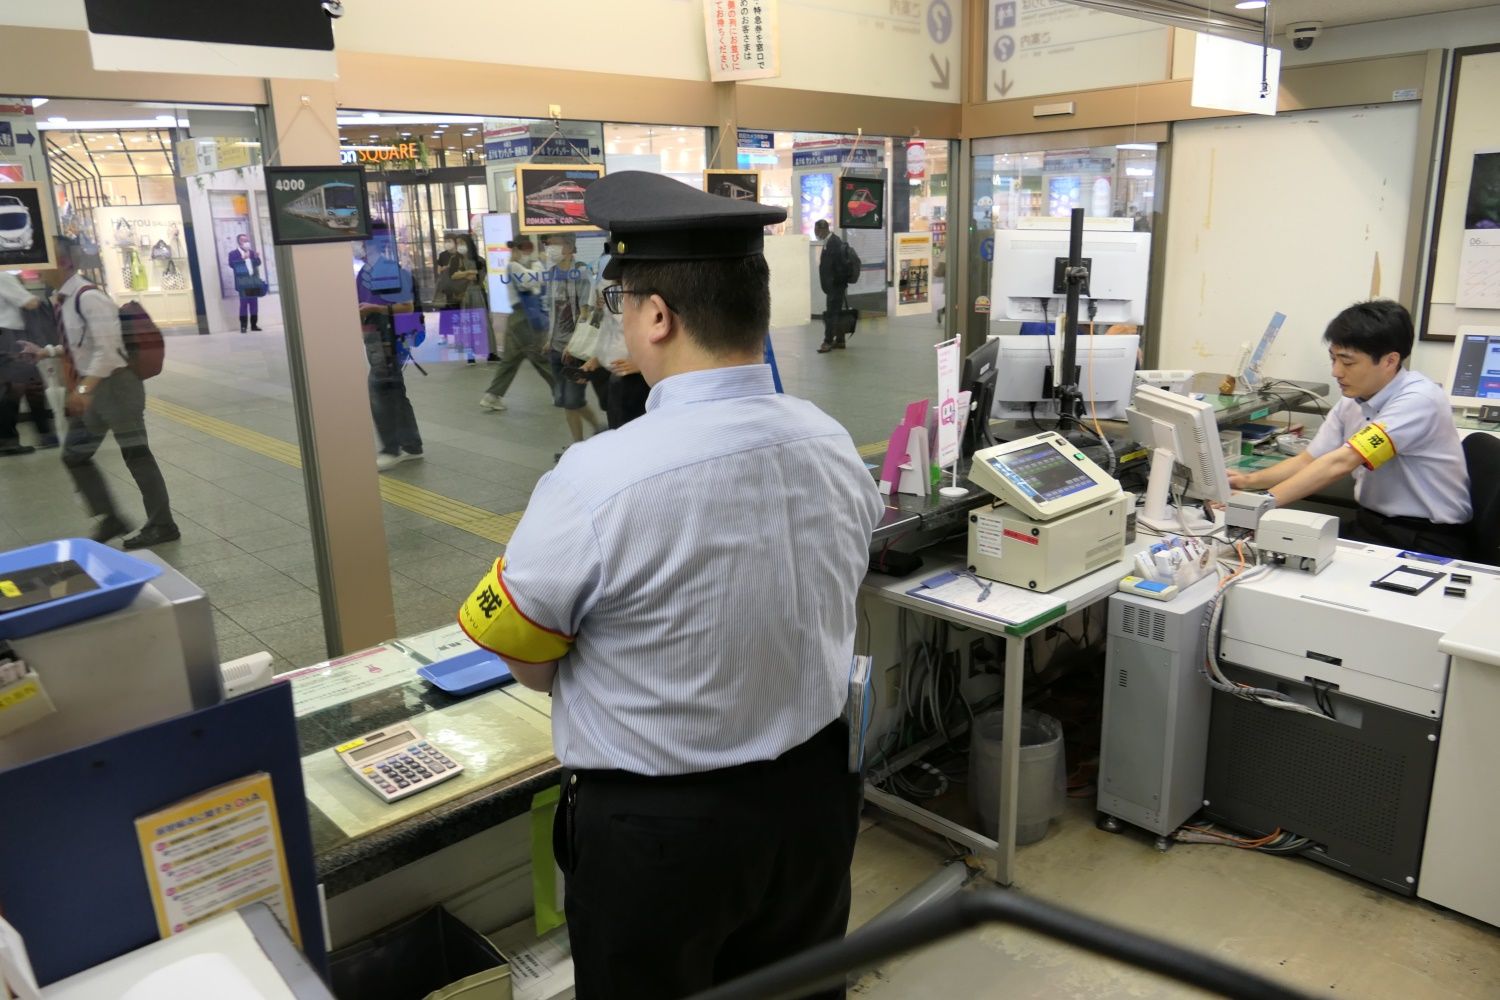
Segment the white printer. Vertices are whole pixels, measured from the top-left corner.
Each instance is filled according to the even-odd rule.
[[[1298,683],[1312,679],[1335,686],[1346,695],[1431,718],[1441,717],[1449,657],[1439,649],[1439,641],[1489,588],[1500,585],[1500,578],[1477,567],[1458,569],[1400,557],[1395,550],[1343,542],[1337,546],[1336,557],[1318,574],[1282,569],[1233,587],[1224,604],[1220,658]],[[1431,581],[1417,593],[1398,592],[1374,586],[1394,572]],[[1463,597],[1449,595],[1449,570],[1470,577]]]

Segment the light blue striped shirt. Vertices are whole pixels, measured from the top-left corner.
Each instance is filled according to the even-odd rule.
[[[505,583],[519,611],[538,625],[576,637],[572,650],[560,661],[553,691],[553,734],[557,757],[571,768],[618,769],[649,775],[690,773],[773,758],[809,739],[843,711],[856,625],[856,595],[867,566],[870,533],[883,512],[882,501],[846,430],[807,401],[775,393],[769,366],[755,365],[678,374],[653,387],[643,418],[569,448],[558,467],[541,479],[506,552]]]

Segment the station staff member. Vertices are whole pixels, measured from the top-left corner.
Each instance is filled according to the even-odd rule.
[[[1252,474],[1231,474],[1230,486],[1243,490],[1268,490],[1281,507],[1306,497],[1352,473],[1359,509],[1354,526],[1343,533],[1349,538],[1441,556],[1465,556],[1466,526],[1472,515],[1467,468],[1445,392],[1425,376],[1402,367],[1412,350],[1414,335],[1411,317],[1403,306],[1387,299],[1351,305],[1331,321],[1324,335],[1332,363],[1332,373],[1343,394],[1304,453]]]
[[[553,840],[566,880],[566,907],[580,998],[680,997],[844,934],[850,899],[849,875],[860,797],[859,776],[847,773],[847,731],[841,719],[856,627],[856,596],[882,503],[847,431],[811,404],[776,392],[762,352],[771,308],[762,227],[785,219],[784,210],[713,196],[660,175],[624,171],[599,180],[587,192],[586,214],[609,233],[607,308],[621,312],[628,351],[652,386],[644,417],[573,447],[539,484],[506,552],[459,613],[470,638],[506,657],[523,685],[552,692],[554,749],[568,771]]]

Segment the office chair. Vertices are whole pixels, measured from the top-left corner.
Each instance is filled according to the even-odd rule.
[[[1462,443],[1469,478],[1473,514],[1470,526],[1469,557],[1475,561],[1491,565],[1500,565],[1500,437],[1481,432],[1468,434]]]

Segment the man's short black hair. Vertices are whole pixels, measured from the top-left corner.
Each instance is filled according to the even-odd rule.
[[[54,244],[59,265],[77,266],[82,255],[81,250],[81,242],[75,237],[63,235],[54,237]]]
[[[689,261],[622,261],[621,283],[627,290],[656,293],[680,317],[691,339],[714,355],[760,351],[769,328],[770,314],[769,270],[763,254],[745,257]]]
[[[829,222],[825,219],[820,219],[816,221],[814,228],[816,232],[827,232],[830,228]]]
[[[1407,309],[1398,302],[1383,299],[1358,303],[1345,309],[1329,323],[1323,339],[1332,347],[1356,350],[1367,355],[1377,362],[1392,352],[1398,353],[1403,361],[1410,356],[1414,341],[1414,328],[1412,319]]]

